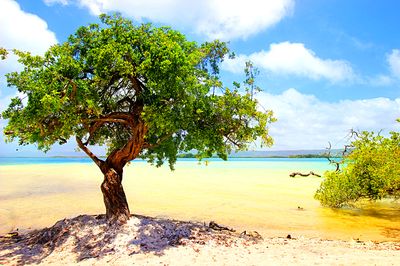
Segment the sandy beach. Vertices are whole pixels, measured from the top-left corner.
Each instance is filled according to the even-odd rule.
[[[97,168],[91,164],[61,164],[1,166],[0,177],[0,236],[0,264],[11,265],[35,264],[52,265],[259,265],[400,265],[400,227],[397,203],[382,202],[356,210],[347,209],[337,210],[322,207],[312,196],[321,181],[321,178],[289,178],[289,172],[299,170],[322,171],[309,165],[302,165],[264,167],[259,164],[223,163],[212,163],[207,166],[180,162],[173,173],[167,167],[156,168],[143,163],[132,164],[126,168],[123,182],[132,213],[139,213],[125,225],[119,228],[108,227],[103,217],[98,215],[105,212],[99,187],[102,177]],[[234,228],[235,232],[210,228],[210,220],[229,228]],[[18,235],[7,235],[8,232],[18,232]]]
[[[173,173],[166,167],[156,168],[145,163],[133,163],[125,169],[123,182],[131,212],[147,216],[188,221],[208,222],[213,220],[238,230],[255,230],[266,237],[282,237],[288,234],[305,237],[344,240],[358,239],[364,241],[400,241],[400,203],[383,202],[365,206],[361,209],[346,209],[336,210],[322,207],[313,197],[315,191],[321,182],[321,178],[290,178],[289,173],[296,171],[313,171],[321,173],[318,165],[292,162],[288,164],[245,162],[211,162],[207,165],[199,165],[195,162],[178,162],[176,169]],[[95,214],[104,213],[104,206],[101,192],[99,187],[102,181],[102,175],[94,164],[39,164],[37,165],[0,166],[0,235],[17,229],[21,232],[48,227],[62,219],[75,217],[81,214]]]
[[[247,231],[241,233],[215,225],[211,228],[205,224],[153,218],[141,216],[134,216],[124,225],[120,227],[112,227],[108,226],[103,216],[93,216],[83,215],[72,219],[65,219],[58,222],[52,227],[0,241],[0,264],[7,265],[22,265],[29,264],[52,265],[185,265],[340,265],[399,265],[400,243],[390,242],[380,243],[356,241],[334,241],[300,237],[261,238],[256,232]]]

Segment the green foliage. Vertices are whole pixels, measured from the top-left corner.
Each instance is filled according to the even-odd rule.
[[[333,207],[339,207],[352,204],[362,199],[375,200],[389,197],[395,199],[400,198],[400,133],[392,132],[390,137],[385,137],[369,132],[361,132],[352,143],[352,151],[344,157],[342,164],[342,170],[338,171],[329,171],[324,174],[325,179],[315,194],[315,198],[319,200],[323,205]]]
[[[197,150],[197,158],[210,157],[213,153],[225,159],[231,150],[244,150],[251,141],[260,138],[264,145],[272,145],[272,140],[268,133],[267,125],[275,120],[271,111],[262,112],[258,110],[257,103],[250,93],[241,94],[238,87],[232,90],[224,87],[218,77],[220,63],[229,52],[226,43],[218,41],[210,42],[199,45],[186,39],[184,35],[167,27],[156,28],[149,24],[134,26],[132,22],[117,15],[110,16],[101,15],[101,25],[95,24],[80,28],[64,43],[52,46],[43,56],[34,56],[27,52],[14,50],[24,68],[21,72],[14,72],[7,75],[8,85],[15,87],[28,98],[26,103],[16,96],[2,116],[9,121],[5,131],[9,142],[17,138],[22,145],[36,143],[39,149],[46,151],[55,143],[64,143],[74,135],[82,140],[83,145],[107,144],[109,154],[122,148],[135,137],[134,129],[140,121],[144,121],[146,134],[143,141],[136,144],[141,146],[139,156],[160,166],[167,159],[172,167],[176,160],[177,154]],[[248,83],[255,88],[253,71],[248,71]]]
[[[7,58],[8,52],[5,48],[1,47],[0,48],[0,60],[5,60]]]

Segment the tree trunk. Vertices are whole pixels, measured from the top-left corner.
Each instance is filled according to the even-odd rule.
[[[129,124],[131,137],[125,145],[120,148],[115,150],[110,153],[105,161],[101,160],[88,149],[87,146],[89,142],[88,140],[83,144],[81,137],[76,136],[76,140],[79,146],[96,164],[100,169],[104,176],[104,180],[101,185],[101,189],[106,210],[106,217],[110,224],[111,223],[124,224],[130,217],[130,213],[125,193],[122,186],[123,167],[129,162],[135,159],[140,153],[144,145],[144,138],[147,131],[147,127],[141,119],[139,115],[135,116],[130,115],[127,119],[124,115],[123,117]],[[144,106],[139,106],[135,113],[136,114],[140,114]],[[89,140],[96,128],[90,132]]]
[[[103,183],[101,185],[101,189],[106,209],[106,216],[107,220],[111,223],[116,223],[121,224],[126,223],[130,216],[130,213],[126,197],[123,189],[122,182],[122,172],[118,173],[114,168],[110,168],[105,171]]]

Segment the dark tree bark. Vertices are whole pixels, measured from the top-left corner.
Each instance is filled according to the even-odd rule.
[[[105,161],[101,160],[88,149],[87,144],[89,142],[83,143],[79,137],[75,137],[78,145],[96,164],[100,169],[104,175],[104,179],[101,185],[101,189],[106,210],[106,218],[110,223],[123,224],[130,218],[130,211],[124,190],[122,185],[123,171],[123,167],[130,161],[136,158],[144,147],[146,147],[144,137],[147,131],[145,123],[139,118],[128,120],[131,131],[131,137],[125,145],[119,149],[115,150],[109,155]]]
[[[106,210],[106,217],[109,222],[114,223],[122,224],[126,222],[130,217],[130,213],[125,193],[123,189],[122,182],[122,173],[118,173],[114,168],[109,168],[104,175],[104,179],[101,185],[101,189]]]

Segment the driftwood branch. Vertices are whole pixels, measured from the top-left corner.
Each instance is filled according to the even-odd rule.
[[[358,131],[354,130],[355,129],[350,129],[350,137],[348,138],[353,138],[355,136],[357,138],[359,138],[359,134]]]
[[[329,146],[329,147],[326,148],[327,152],[326,152],[324,157],[328,160],[330,164],[334,164],[336,168],[335,170],[336,172],[340,171],[340,164],[343,162],[339,161],[333,160],[331,154],[331,150],[332,146],[330,142],[328,142]],[[344,145],[344,148],[342,152],[342,158],[345,158],[351,151],[354,146],[351,144],[346,144],[348,145]],[[359,133],[356,131],[352,129],[351,129],[349,135],[350,133],[350,135],[349,139],[355,138],[355,139],[359,138]]]
[[[222,231],[227,230],[225,231],[235,232],[235,230],[224,226],[222,226],[213,221],[210,221],[209,225],[209,229],[210,228],[217,231]]]
[[[312,171],[311,170],[308,174],[304,174],[299,172],[294,172],[289,175],[289,176],[294,178],[295,177],[298,175],[299,176],[306,177],[312,175],[317,177],[321,177],[321,175],[317,174]]]

